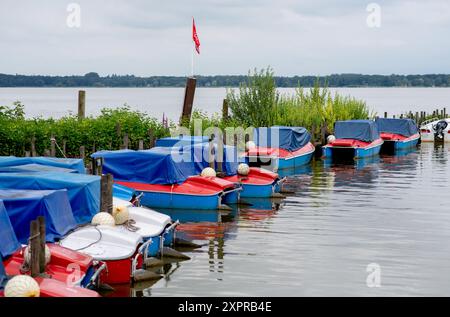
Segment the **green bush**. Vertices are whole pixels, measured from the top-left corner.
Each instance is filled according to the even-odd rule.
[[[275,82],[271,68],[261,71],[255,70],[253,74],[249,73],[247,80],[240,85],[238,92],[233,89],[227,92],[227,98],[231,114],[230,118],[234,124],[239,124],[245,127],[250,126],[258,127],[279,125],[294,126],[303,126],[310,130],[314,127],[318,128],[322,125],[326,125],[331,131],[336,120],[365,119],[374,116],[363,101],[347,96],[342,96],[337,93],[333,96],[327,87],[321,88],[318,81],[307,92],[303,87],[298,87],[295,94],[291,96],[280,95],[276,88]]]
[[[26,151],[31,151],[31,139],[35,138],[36,153],[42,156],[46,150],[50,149],[50,137],[54,136],[59,147],[63,148],[63,144],[66,143],[66,157],[80,157],[80,146],[85,146],[87,156],[91,154],[93,150],[109,150],[118,149],[122,146],[124,134],[128,134],[129,140],[129,148],[138,149],[139,140],[144,140],[145,147],[149,147],[151,140],[151,134],[157,138],[169,135],[169,130],[155,119],[142,112],[132,110],[126,105],[116,109],[104,108],[98,117],[88,117],[82,120],[72,115],[57,119],[50,118],[48,119],[39,117],[30,119],[25,118],[23,105],[18,102],[11,107],[0,106],[0,155],[10,155],[23,156]],[[56,155],[61,158],[62,152],[57,150]]]

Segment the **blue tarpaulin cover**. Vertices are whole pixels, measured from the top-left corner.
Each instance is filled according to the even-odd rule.
[[[167,143],[168,152],[173,152],[177,151],[187,154],[182,157],[185,158],[190,158],[194,169],[190,171],[186,171],[190,176],[200,174],[203,169],[210,166],[209,162],[210,144],[207,137],[185,136],[183,138],[187,145],[180,147]],[[224,145],[222,155],[217,152],[219,148],[216,143],[212,143],[214,148],[213,153],[216,157],[215,162],[215,168],[217,171],[218,159],[221,156],[222,168],[222,172],[229,176],[237,174],[237,170],[239,163],[245,162],[245,158],[240,157],[236,147]],[[195,142],[201,139],[202,137],[204,142]],[[158,149],[158,151],[165,151],[162,149]],[[190,142],[190,137],[194,141]]]
[[[191,145],[198,143],[202,143],[209,142],[209,138],[204,136],[182,136],[178,137],[169,137],[163,138],[156,140],[156,147],[171,147],[175,146],[180,147]]]
[[[22,157],[8,156],[0,157],[0,167],[4,167],[21,165],[32,164],[38,164],[46,166],[51,166],[65,168],[77,171],[79,173],[85,174],[85,170],[84,163],[82,159],[61,158],[41,157]]]
[[[410,119],[378,118],[377,117],[376,122],[377,126],[380,133],[383,132],[397,134],[407,137],[411,136],[418,133],[418,129],[416,124],[414,120]]]
[[[156,147],[149,150],[139,151],[128,150],[110,151],[102,151],[92,154],[93,158],[103,157],[103,172],[112,174],[115,180],[146,183],[151,184],[177,184],[182,183],[191,175],[194,168],[192,164],[188,162],[179,162],[175,161],[172,155],[173,150],[170,148],[160,147]]]
[[[27,244],[30,234],[30,222],[40,216],[44,216],[46,221],[46,238],[47,242],[54,242],[65,235],[71,230],[78,226],[74,218],[67,194],[67,190],[34,190],[0,189],[0,198],[4,204],[8,214],[16,236],[20,243]]]
[[[130,201],[135,193],[135,190],[132,189],[128,187],[123,186],[118,184],[114,184],[113,187],[113,196],[124,200]]]
[[[372,142],[380,138],[379,132],[375,121],[369,120],[350,120],[346,121],[335,121],[335,131],[334,131],[336,139],[353,139],[362,141],[367,142]]]
[[[0,167],[0,173],[11,173],[32,172],[50,172],[71,173],[79,173],[75,170],[66,168],[52,166],[48,166],[39,164],[31,163],[33,164],[18,165],[16,166]]]
[[[241,163],[245,161],[244,157],[240,157],[236,147],[224,145],[223,148],[222,154],[218,153],[219,148],[217,144],[213,144],[214,149],[213,153],[215,156],[215,168],[217,171],[218,167],[219,161],[221,161],[222,167],[222,172],[226,174],[227,176],[236,175],[239,163]],[[203,169],[210,166],[209,162],[210,144],[208,143],[204,143],[200,144],[196,144],[192,146],[187,146],[183,147],[182,152],[190,152],[195,169],[192,175],[196,175],[200,174]]]
[[[21,246],[17,238],[12,225],[7,211],[2,200],[0,198],[0,242],[1,240],[0,247],[0,257],[5,258],[17,251]],[[1,275],[0,278],[1,281]]]
[[[303,147],[310,142],[311,138],[310,134],[305,128],[301,127],[274,126],[267,128],[268,127],[255,128],[254,133],[254,141],[257,146],[276,148],[280,148],[292,152],[297,150]]]
[[[100,209],[100,177],[96,176],[81,174],[48,172],[46,173],[0,173],[0,188],[5,189],[21,189],[48,190],[67,189],[70,203],[72,208],[73,214],[77,223],[81,224],[90,222],[92,218]]]

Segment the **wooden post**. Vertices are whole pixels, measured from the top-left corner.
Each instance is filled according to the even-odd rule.
[[[31,153],[30,155],[30,151],[25,151],[25,157],[30,157]]]
[[[140,150],[144,150],[144,142],[141,138],[139,141],[138,149]]]
[[[85,118],[85,100],[86,94],[84,90],[80,90],[78,93],[78,119],[81,120]]]
[[[106,212],[111,214],[112,212],[113,203],[112,194],[113,182],[113,178],[111,174],[106,174],[108,175],[102,175],[101,178],[101,197],[100,208],[100,212]]]
[[[327,144],[326,143],[327,126],[324,122],[321,128],[320,139],[320,143],[323,145]]]
[[[150,129],[148,130],[149,140],[149,148],[153,148],[155,145],[155,140],[154,133],[152,129]]]
[[[36,143],[36,138],[33,134],[33,137],[31,139],[31,155],[32,157],[36,157],[37,156],[36,152],[36,148],[35,141]]]
[[[45,256],[46,236],[46,230],[45,217],[41,216],[37,217],[37,221],[39,225],[40,241],[39,264],[40,272],[41,274],[45,272],[46,265],[45,260]]]
[[[192,77],[188,77],[186,83],[184,100],[181,118],[180,119],[180,123],[182,124],[185,122],[191,121],[190,120],[192,112],[194,98],[196,86],[196,79]]]
[[[386,112],[384,112],[384,118],[387,118],[388,117],[388,113]]]
[[[224,158],[223,151],[224,153],[223,135],[220,133],[219,128],[216,128],[217,142],[217,152],[215,156],[215,160],[217,161],[217,172],[222,173],[223,171],[223,164]]]
[[[227,99],[223,99],[222,112],[222,118],[223,120],[227,120],[228,118],[228,103]]]
[[[40,234],[39,225],[38,221],[35,220],[31,222],[30,227],[30,240],[29,244],[30,250],[30,268],[31,276],[33,277],[37,277],[40,273]]]
[[[66,154],[67,142],[66,140],[63,140],[62,145],[62,149],[63,155],[65,158]]]
[[[128,133],[125,133],[123,139],[123,144],[122,149],[128,149],[129,145],[129,140]]]
[[[415,119],[417,125],[419,121],[419,112],[416,112],[415,115]]]
[[[85,159],[85,146],[80,146],[80,158]]]
[[[51,155],[51,153],[49,149],[45,149],[44,152],[44,156],[46,157],[50,157]]]
[[[443,110],[444,118],[447,118],[446,108],[444,106]]]
[[[51,137],[50,155],[52,157],[56,157],[56,140],[54,134],[52,134]]]

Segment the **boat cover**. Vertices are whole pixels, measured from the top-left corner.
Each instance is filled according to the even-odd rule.
[[[39,164],[31,163],[33,164],[27,164],[14,166],[0,167],[0,173],[12,173],[33,172],[50,172],[71,173],[78,173],[78,171],[71,169],[59,167],[52,166],[48,166]]]
[[[7,211],[2,200],[0,198],[0,237],[1,241],[0,246],[0,258],[5,258],[11,255],[17,251],[21,246],[17,238],[13,228]],[[2,279],[0,270],[0,285]],[[3,266],[2,262],[0,265]]]
[[[131,189],[131,188],[120,185],[121,184],[114,183],[113,186],[113,197],[125,200],[129,202],[132,199],[134,194],[135,194],[135,190]]]
[[[367,142],[372,142],[375,140],[380,138],[379,132],[375,121],[369,120],[350,120],[346,121],[335,121],[335,137],[338,139],[353,139],[362,141]]]
[[[82,159],[63,158],[41,157],[22,157],[8,156],[0,157],[0,167],[16,166],[21,165],[34,164],[38,164],[46,166],[51,166],[69,169],[77,171],[79,173],[85,174],[85,170],[84,163]]]
[[[70,173],[58,173],[54,172],[40,173],[0,173],[0,189],[22,189],[45,190],[50,190],[67,189],[67,191],[73,214],[77,223],[82,224],[90,222],[92,218],[100,209],[100,177],[96,176]]]
[[[411,136],[418,133],[418,129],[416,124],[414,120],[410,119],[378,118],[377,117],[376,122],[379,132],[398,134],[407,137]]]
[[[244,157],[240,157],[238,151],[236,147],[224,145],[223,147],[222,156],[218,151],[219,148],[217,144],[211,145],[214,147],[213,152],[215,156],[215,169],[218,170],[218,166],[219,162],[222,162],[222,172],[229,176],[236,175],[239,163],[241,163],[245,161]],[[195,170],[191,176],[200,174],[203,169],[210,166],[209,162],[210,148],[210,143],[198,143],[191,146],[186,146],[181,149],[185,153],[190,153],[191,157]]]
[[[209,138],[205,136],[180,136],[178,137],[169,137],[163,138],[156,140],[156,147],[181,147],[198,143],[204,143],[209,142]]]
[[[137,151],[130,150],[108,151],[102,151],[92,154],[93,159],[103,157],[103,172],[112,174],[115,180],[145,183],[150,184],[179,184],[184,182],[195,171],[192,162],[182,161],[180,157],[174,153],[179,151],[171,148],[160,147],[156,147],[149,150]],[[178,157],[181,161],[177,161]]]
[[[254,141],[257,146],[265,147],[278,148],[293,152],[303,147],[311,141],[311,135],[304,127],[299,127],[273,126],[275,127],[268,127],[255,128],[254,133]]]
[[[0,189],[0,198],[3,202],[10,220],[16,236],[20,243],[27,244],[30,236],[30,223],[40,216],[44,216],[46,220],[46,238],[47,242],[54,242],[65,235],[71,230],[78,226],[74,218],[67,194],[67,190],[32,190]]]

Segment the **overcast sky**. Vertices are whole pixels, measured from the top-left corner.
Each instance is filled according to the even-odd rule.
[[[186,75],[190,73],[192,44],[191,39],[191,18],[195,17],[201,45],[201,55],[195,57],[195,73],[204,75],[221,74],[246,74],[250,68],[272,65],[277,75],[322,75],[334,73],[400,74],[415,73],[450,73],[450,0],[402,0],[380,1],[342,0],[338,1],[316,0],[166,0],[162,1],[142,0],[81,0],[75,1],[53,0],[0,0],[0,73],[41,74],[57,75],[80,74],[95,71],[102,75],[114,74],[133,74],[141,76],[160,75]],[[79,3],[81,10],[81,28],[67,26],[67,7],[72,2]],[[376,13],[367,12],[367,4],[376,2],[381,8],[381,27],[369,27],[367,17]]]

